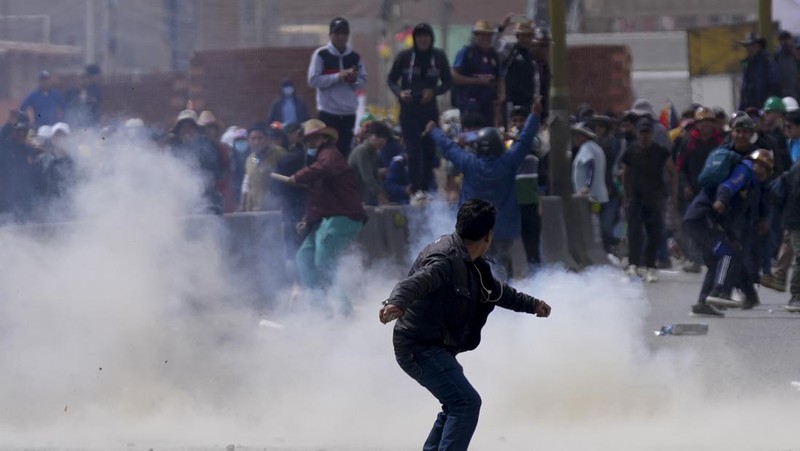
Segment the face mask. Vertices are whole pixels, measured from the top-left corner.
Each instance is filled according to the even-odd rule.
[[[285,96],[289,96],[293,95],[295,91],[294,87],[290,86],[286,86],[282,88],[282,91]]]
[[[243,140],[239,140],[234,142],[234,149],[238,152],[243,153],[248,151],[248,143]]]
[[[310,157],[316,157],[318,150],[317,148],[308,148],[307,151],[307,155]]]

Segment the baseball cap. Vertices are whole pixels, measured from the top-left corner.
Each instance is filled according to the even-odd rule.
[[[335,17],[330,23],[330,29],[329,33],[331,34],[337,32],[343,32],[349,34],[350,30],[349,22],[345,19],[341,17]]]
[[[734,129],[738,128],[750,130],[755,130],[755,123],[752,118],[748,115],[743,115],[738,117],[733,121],[732,128]]]

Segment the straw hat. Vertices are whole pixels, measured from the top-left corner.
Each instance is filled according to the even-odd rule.
[[[575,133],[579,133],[593,140],[597,140],[598,138],[596,134],[591,130],[585,122],[579,122],[571,127],[571,130]]]
[[[472,31],[475,34],[493,34],[497,31],[495,29],[488,20],[478,20],[474,25]]]
[[[694,113],[694,118],[695,122],[699,122],[705,120],[716,120],[716,116],[713,111],[709,108],[700,106]]]
[[[196,126],[198,126],[198,118],[196,112],[192,110],[187,109],[180,112],[178,116],[175,124],[172,130],[174,134],[178,129],[181,124],[187,122],[191,123]]]
[[[514,34],[528,34],[533,35],[534,33],[533,22],[528,19],[516,23],[514,29]]]
[[[202,127],[212,124],[217,124],[218,122],[214,114],[210,111],[206,110],[201,112],[197,120],[197,124]]]
[[[338,132],[333,128],[329,127],[322,121],[318,119],[311,119],[303,123],[304,138],[307,138],[311,136],[319,134],[327,136],[334,140],[338,140]]]

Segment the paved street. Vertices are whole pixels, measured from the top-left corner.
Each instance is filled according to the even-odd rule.
[[[741,360],[744,369],[753,373],[729,376],[747,378],[747,383],[772,383],[788,385],[790,380],[800,380],[800,359],[798,355],[798,341],[800,337],[800,314],[793,314],[782,309],[789,297],[789,293],[782,293],[762,287],[758,290],[762,304],[751,311],[729,309],[724,319],[708,318],[696,318],[687,316],[690,305],[696,301],[701,281],[701,275],[692,275],[676,271],[670,271],[663,273],[658,283],[645,286],[652,310],[646,321],[646,330],[658,330],[661,325],[679,322],[709,322],[709,335],[702,339],[690,337],[662,337],[648,336],[648,341],[656,348],[672,348],[679,349],[689,347],[698,351],[701,355],[716,355],[720,347],[731,351]]]

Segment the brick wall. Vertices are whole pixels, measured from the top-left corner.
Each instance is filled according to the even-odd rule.
[[[575,111],[580,104],[588,102],[598,113],[609,111],[620,113],[628,109],[633,101],[633,93],[631,75],[631,57],[629,49],[625,46],[575,46],[568,48],[567,63],[568,78],[571,111]]]
[[[311,114],[315,113],[315,92],[308,87],[305,81],[308,62],[313,48],[285,48],[279,49],[261,48],[250,49],[197,52],[193,58],[190,74],[172,73],[158,73],[143,75],[105,77],[101,82],[103,97],[102,112],[104,124],[131,117],[140,117],[147,123],[166,128],[170,126],[189,100],[196,111],[211,109],[224,126],[233,125],[247,127],[254,122],[266,120],[273,99],[278,95],[283,78],[288,77],[295,82],[298,94],[306,103]],[[78,77],[62,77],[60,81],[63,88],[75,85]]]
[[[245,49],[196,52],[192,60],[190,95],[196,110],[210,109],[224,125],[234,124],[245,127],[256,121],[265,121],[274,98],[280,93],[280,85],[283,79],[287,77],[294,81],[298,96],[304,100],[312,115],[315,110],[315,92],[307,86],[306,79],[307,67],[314,48],[259,48],[255,49]]]
[[[158,73],[139,76],[122,76],[103,79],[101,83],[103,101],[101,109],[104,123],[108,123],[118,119],[125,119],[131,117],[139,117],[146,123],[165,127],[171,125],[180,110],[184,109],[187,101],[189,88],[188,81],[185,75],[177,73]]]
[[[266,120],[272,101],[278,95],[281,82],[286,76],[295,82],[298,94],[305,102],[313,116],[315,109],[315,93],[305,83],[307,66],[313,48],[260,48],[197,52],[193,58],[191,72],[188,76],[174,73],[167,73],[107,78],[102,81],[105,123],[117,118],[140,117],[147,122],[164,126],[170,126],[181,109],[191,100],[196,111],[210,109],[224,125],[248,126],[254,122]],[[581,103],[589,103],[598,112],[612,111],[619,113],[629,108],[633,100],[631,77],[631,56],[626,46],[593,46],[589,47],[569,47],[568,52],[568,69],[571,106],[573,112]],[[374,80],[384,86],[383,80]]]

